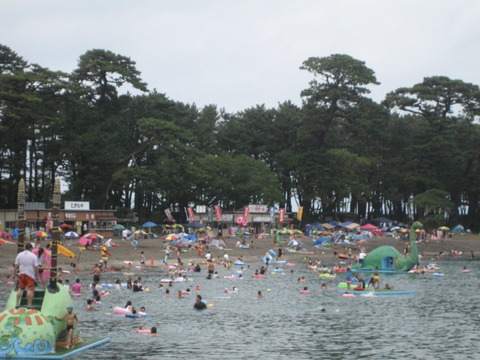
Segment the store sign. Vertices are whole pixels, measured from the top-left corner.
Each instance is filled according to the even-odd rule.
[[[224,222],[232,222],[233,220],[233,214],[222,214],[221,221]]]
[[[196,208],[195,212],[198,214],[203,213],[207,213],[207,206],[203,205],[197,205]]]
[[[65,201],[64,208],[66,210],[90,210],[90,204],[89,202],[81,201]]]
[[[268,213],[269,208],[268,207],[267,205],[250,205],[248,206],[250,214],[251,213]]]

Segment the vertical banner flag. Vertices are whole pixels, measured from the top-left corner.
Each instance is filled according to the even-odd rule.
[[[270,207],[270,211],[269,209],[270,215],[270,222],[273,223],[275,222],[275,209],[274,207]]]
[[[284,208],[280,208],[279,211],[279,223],[283,223],[284,222],[285,210]]]
[[[298,207],[297,212],[297,217],[296,217],[298,221],[301,221],[302,219],[303,211],[303,207]]]
[[[216,219],[217,221],[221,221],[222,219],[222,210],[220,206],[219,205],[215,205],[214,207]]]
[[[245,206],[244,209],[243,217],[244,221],[248,223],[249,210],[249,206]]]
[[[189,222],[194,222],[196,220],[193,208],[192,207],[188,207],[187,210],[188,214]]]
[[[168,220],[173,220],[173,218],[171,214],[171,211],[168,209],[164,210],[164,211],[166,215]]]

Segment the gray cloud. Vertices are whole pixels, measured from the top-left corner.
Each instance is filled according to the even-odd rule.
[[[2,20],[0,24],[0,42],[10,47],[27,60],[55,70],[72,71],[76,66],[79,56],[89,49],[101,48],[132,57],[150,89],[156,89],[173,99],[202,106],[214,103],[230,112],[265,103],[269,108],[289,99],[300,104],[299,92],[307,86],[312,77],[298,68],[309,56],[327,56],[333,53],[345,53],[363,61],[374,70],[381,85],[372,90],[372,97],[379,102],[388,91],[421,82],[424,76],[443,75],[478,84],[480,80],[477,61],[480,54],[480,2],[473,0],[446,1],[426,0],[421,1],[345,0],[330,1],[308,0],[226,0],[210,1],[190,0],[166,1],[160,0],[138,1],[107,0],[99,1],[2,1]]]

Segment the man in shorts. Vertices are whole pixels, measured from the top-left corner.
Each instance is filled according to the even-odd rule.
[[[25,245],[25,250],[17,255],[15,262],[15,275],[18,275],[18,286],[16,306],[17,308],[20,306],[22,294],[24,289],[28,290],[27,291],[27,304],[28,308],[33,308],[34,289],[36,284],[34,279],[39,278],[38,258],[32,251],[33,246],[30,242]]]

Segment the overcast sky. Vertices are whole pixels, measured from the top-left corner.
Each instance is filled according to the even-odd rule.
[[[203,107],[212,103],[233,113],[259,104],[274,107],[288,99],[300,105],[300,90],[307,88],[312,75],[298,68],[310,56],[322,57],[337,53],[346,54],[363,61],[375,72],[380,85],[371,88],[373,100],[381,101],[387,92],[421,82],[424,76],[442,75],[480,85],[480,0],[331,0],[169,0],[99,0],[0,0],[0,43],[8,46],[26,60],[54,70],[70,72],[76,68],[79,56],[91,49],[104,49],[129,57],[136,62],[149,89],[164,93],[171,99]]]

